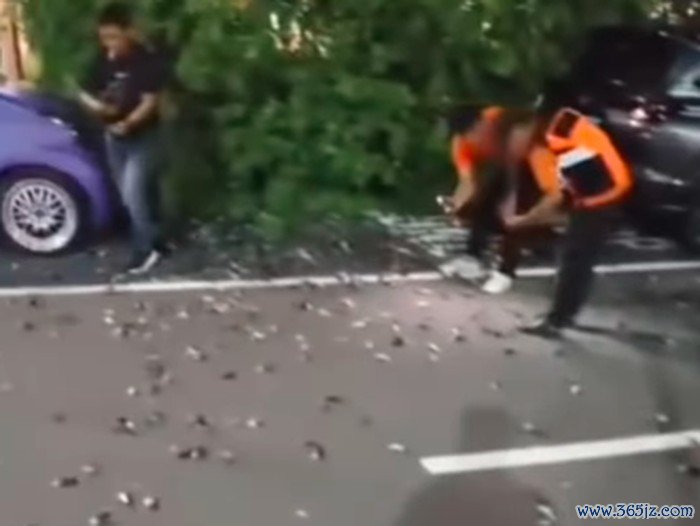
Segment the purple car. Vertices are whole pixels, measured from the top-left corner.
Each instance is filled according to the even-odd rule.
[[[102,160],[99,132],[90,129],[90,124],[75,107],[65,101],[32,93],[2,93],[0,95],[0,208],[1,214],[0,235],[13,247],[36,254],[49,255],[62,252],[84,240],[89,236],[109,228],[118,216],[120,208],[113,185]]]

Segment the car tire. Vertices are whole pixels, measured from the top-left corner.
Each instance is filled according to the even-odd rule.
[[[43,256],[49,256],[61,254],[77,246],[83,241],[88,230],[88,207],[84,192],[67,176],[53,170],[38,167],[13,170],[0,176],[0,234],[4,242],[11,247],[22,252]]]

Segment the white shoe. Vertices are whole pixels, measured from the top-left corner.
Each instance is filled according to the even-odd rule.
[[[500,272],[495,271],[490,274],[489,278],[482,287],[482,291],[488,294],[495,295],[503,294],[511,290],[514,284],[514,278]]]
[[[142,275],[151,271],[162,259],[162,254],[156,250],[152,250],[148,255],[143,258],[135,258],[132,262],[128,269],[128,274],[133,275]]]
[[[469,257],[460,257],[446,263],[439,267],[440,272],[446,277],[451,278],[459,278],[467,280],[475,279],[482,275],[483,273],[480,263],[476,259]]]

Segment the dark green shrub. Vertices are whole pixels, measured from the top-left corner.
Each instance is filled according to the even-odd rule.
[[[174,109],[169,125],[172,159],[168,180],[169,196],[181,214],[257,221],[272,233],[282,233],[303,221],[316,220],[331,212],[350,216],[373,206],[431,206],[434,189],[451,184],[440,114],[455,101],[529,103],[545,78],[563,69],[584,29],[595,24],[642,17],[651,2],[640,0],[567,0],[251,0],[244,9],[231,0],[142,0],[133,3],[140,9],[147,32],[171,47],[180,83],[174,91]],[[70,90],[90,48],[92,14],[101,2],[94,0],[25,0],[31,36],[43,58],[45,84]]]

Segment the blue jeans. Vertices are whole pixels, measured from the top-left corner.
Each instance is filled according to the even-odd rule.
[[[151,197],[155,182],[155,176],[158,146],[158,132],[154,130],[143,132],[137,136],[121,138],[107,133],[106,138],[106,148],[109,165],[130,220],[132,247],[135,254],[144,255],[154,249],[159,233]]]

